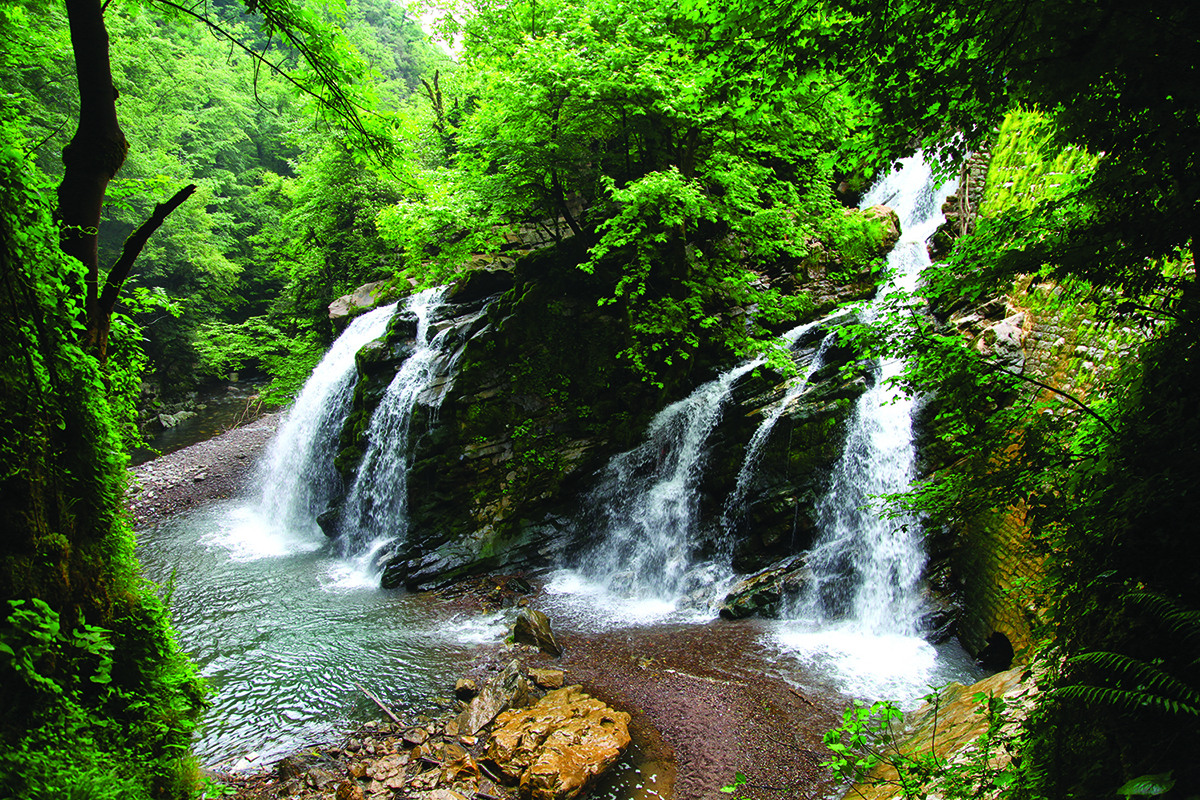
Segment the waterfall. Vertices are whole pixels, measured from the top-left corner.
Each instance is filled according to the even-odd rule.
[[[902,370],[900,362],[876,364],[876,383],[860,397],[852,414],[843,455],[832,473],[829,490],[817,504],[818,537],[807,561],[814,577],[791,615],[823,624],[842,622],[864,634],[919,635],[922,612],[921,577],[926,559],[919,524],[914,519],[882,519],[874,508],[876,496],[905,490],[911,482],[914,461],[911,399],[896,396],[887,382]],[[887,259],[892,280],[863,312],[862,321],[869,324],[881,314],[893,289],[912,290],[922,268],[929,263],[925,243],[941,221],[940,205],[950,187],[937,192],[929,170],[919,158],[905,160],[903,168],[881,181],[864,197],[863,207],[881,203],[891,206],[900,216],[903,236]]]
[[[736,382],[762,361],[749,361],[694,390],[692,394],[660,411],[649,425],[646,441],[634,449],[615,456],[606,467],[599,484],[584,502],[590,513],[582,524],[596,530],[601,543],[585,558],[582,571],[617,593],[657,599],[673,605],[687,591],[713,582],[714,576],[692,562],[700,545],[698,538],[699,481],[705,464],[706,443]]]
[[[420,292],[409,300],[408,311],[416,316],[417,326],[413,350],[388,386],[382,400],[372,416],[366,436],[368,443],[353,483],[342,506],[338,527],[341,532],[341,545],[346,555],[370,554],[385,542],[405,538],[408,521],[407,473],[412,449],[412,421],[418,405],[425,406],[434,416],[451,387],[458,363],[463,353],[463,335],[484,312],[452,320],[438,321],[446,291],[443,287]]]
[[[838,338],[835,332],[824,337],[813,358],[802,374],[789,381],[783,397],[771,406],[746,446],[742,464],[736,479],[735,488],[725,503],[723,524],[727,530],[732,529],[745,510],[745,503],[748,491],[757,471],[762,452],[777,422],[805,391],[812,376],[822,365],[827,348]],[[817,327],[828,324],[828,320],[820,320],[795,328],[784,335],[783,339],[793,345],[805,334]]]
[[[333,464],[339,434],[351,404],[355,375],[355,355],[361,347],[383,335],[397,306],[393,304],[376,309],[353,320],[315,368],[270,445],[261,477],[260,505],[262,517],[285,529],[318,531],[314,519],[340,491],[341,480]]]

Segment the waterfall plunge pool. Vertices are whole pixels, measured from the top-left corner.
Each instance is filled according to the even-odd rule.
[[[379,711],[355,686],[356,682],[404,709],[427,708],[432,697],[450,694],[455,680],[479,643],[500,641],[507,632],[499,616],[463,615],[433,596],[380,590],[377,579],[338,556],[320,532],[297,533],[272,527],[244,502],[222,501],[138,532],[138,554],[146,576],[167,588],[180,645],[194,660],[211,690],[212,707],[205,714],[195,746],[196,755],[206,765],[226,764],[248,753],[256,753],[260,762],[272,761],[307,744],[333,740],[367,719],[378,719]]]
[[[171,604],[180,645],[194,660],[210,688],[212,706],[205,714],[195,745],[196,755],[207,766],[226,766],[252,752],[258,766],[307,746],[339,739],[366,720],[379,719],[379,711],[354,684],[360,684],[406,712],[429,709],[435,697],[450,695],[454,682],[476,658],[499,651],[509,627],[504,615],[467,612],[434,594],[383,590],[357,562],[340,557],[328,539],[314,529],[300,532],[273,525],[243,500],[220,501],[138,532],[138,553],[145,574],[171,592]],[[749,647],[741,626],[735,639],[746,649],[744,670],[806,691],[835,692],[871,700],[889,698],[911,705],[937,683],[975,680],[982,674],[957,646],[933,646],[916,637],[880,637],[829,628],[813,631],[794,621],[759,621]],[[714,621],[712,611],[626,598],[566,570],[551,574],[536,604],[550,615],[557,633],[568,638],[607,635],[619,640],[664,642],[719,637],[724,623]],[[723,669],[739,669],[730,655]]]

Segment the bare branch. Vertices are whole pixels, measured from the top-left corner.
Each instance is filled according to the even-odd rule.
[[[146,221],[128,237],[124,244],[121,256],[109,272],[99,302],[101,312],[106,316],[111,314],[120,290],[128,276],[136,259],[140,254],[150,236],[158,229],[168,216],[196,191],[196,184],[189,184],[180,190],[165,203],[156,204],[154,211]]]

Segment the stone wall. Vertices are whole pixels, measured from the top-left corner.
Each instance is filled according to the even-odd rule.
[[[1041,576],[1040,558],[1032,551],[1024,508],[1015,507],[982,519],[959,533],[951,562],[963,610],[958,623],[959,638],[968,651],[978,655],[996,633],[1004,635],[1019,661],[1033,645],[1033,630],[1037,617],[1033,585]],[[1124,360],[1136,357],[1136,350],[1145,335],[1126,325],[1106,325],[1097,318],[1092,305],[1059,303],[1060,287],[1048,284],[1032,286],[1029,277],[1019,281],[1004,303],[1005,319],[990,326],[991,330],[1019,318],[1019,333],[1023,374],[1086,402],[1095,398],[1100,382],[1110,377]],[[1036,389],[1038,401],[1049,404],[1055,414],[1080,414],[1075,403],[1055,392]]]

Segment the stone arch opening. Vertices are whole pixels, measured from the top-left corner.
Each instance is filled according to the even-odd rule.
[[[993,631],[989,636],[984,647],[978,654],[976,660],[980,667],[993,672],[997,672],[1010,669],[1015,655],[1013,646],[1006,635],[998,631]]]

